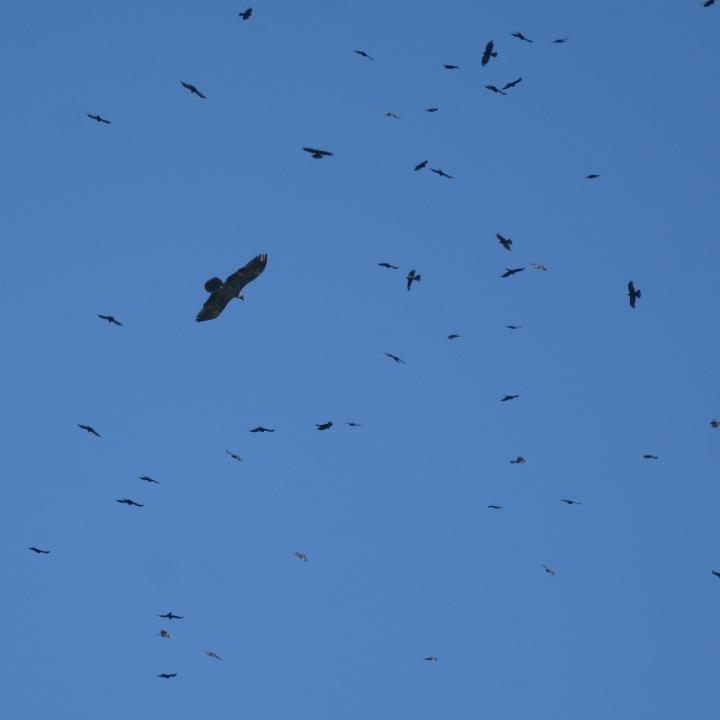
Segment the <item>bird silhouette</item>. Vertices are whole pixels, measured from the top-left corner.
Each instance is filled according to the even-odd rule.
[[[387,111],[383,113],[385,117],[396,119],[402,119],[398,115],[393,112]]]
[[[717,429],[719,426],[720,428],[720,420],[716,419],[712,419],[710,422],[711,427],[715,429]]]
[[[435,656],[427,656],[429,657],[425,657],[424,660],[430,662],[437,662],[438,660],[439,659]]]
[[[493,85],[485,85],[485,88],[495,93],[503,95],[507,95],[507,93]]]
[[[448,341],[449,340],[452,340],[457,339],[461,337],[461,335],[457,334],[451,334],[447,336]]]
[[[345,424],[350,427],[362,427],[362,425],[356,422],[352,421],[346,421]]]
[[[507,83],[503,86],[502,90],[505,90],[510,89],[515,87],[522,81],[522,77],[520,77],[513,81]]]
[[[520,456],[518,456],[518,457],[510,461],[511,464],[524,464],[527,462],[524,457]]]
[[[452,64],[443,64],[443,68],[447,70],[452,70],[459,69],[459,66]]]
[[[425,168],[428,164],[428,160],[425,160],[421,162],[414,166],[414,171],[418,171]]]
[[[374,60],[374,58],[372,57],[366,52],[362,50],[354,50],[354,54],[355,53],[360,56],[370,60]]]
[[[297,551],[292,553],[295,557],[304,562],[308,562],[308,557],[305,553],[299,552],[298,553]]]
[[[325,157],[333,156],[333,153],[329,151],[308,147],[302,147],[303,151],[310,153],[313,158],[317,159],[321,159]]]
[[[395,266],[389,263],[385,262],[378,262],[377,265],[384,268],[389,269],[399,269],[399,266]]]
[[[562,498],[561,501],[562,502],[568,505],[580,505],[583,504],[579,501],[574,500],[565,498]]]
[[[124,498],[120,499],[116,499],[116,502],[130,506],[140,507],[144,507],[144,505],[140,504],[133,500],[128,498]]]
[[[138,478],[149,483],[159,484],[159,481],[156,480],[147,475],[143,475]]]
[[[628,294],[630,307],[634,309],[636,305],[636,300],[641,298],[641,291],[635,288],[633,281],[632,280],[628,282]]]
[[[450,175],[446,173],[441,169],[430,168],[431,171],[441,177],[444,177],[450,179],[455,179]]]
[[[497,505],[491,504],[487,506],[488,509],[497,510],[502,510],[503,508],[503,506],[501,506]]]
[[[97,432],[93,427],[88,425],[78,424],[77,426],[82,429],[93,435],[98,436],[96,437],[101,437],[100,433]]]
[[[522,328],[522,326],[516,325],[507,325],[504,327],[508,328],[506,329],[517,330]]]
[[[429,113],[433,113],[438,111],[440,109],[437,107],[428,107],[430,108],[425,108],[425,111]]]
[[[237,461],[242,461],[242,457],[235,453],[228,450],[226,450],[226,453],[233,459]]]
[[[87,117],[91,118],[97,122],[105,124],[111,124],[111,121],[108,120],[104,118],[99,115],[94,115],[87,113],[86,112]]]
[[[530,39],[525,36],[520,32],[515,32],[510,35],[521,40],[529,43],[533,43],[534,41]]]
[[[50,554],[50,550],[46,550],[33,546],[29,546],[30,550],[37,554]]]
[[[273,429],[266,428],[263,426],[258,426],[248,431],[253,433],[257,433],[274,432],[277,430]]]
[[[206,96],[202,93],[192,84],[181,81],[181,85],[191,92],[191,94],[194,94],[203,99],[206,99]]]
[[[534,269],[540,271],[547,271],[547,267],[544,265],[539,263],[533,262],[529,265]]]
[[[568,42],[569,38],[558,38],[551,41],[552,44],[562,44]]]
[[[660,457],[654,454],[653,454],[648,453],[643,455],[643,458],[646,459],[658,460],[659,458]]]
[[[157,677],[165,679],[168,679],[173,678],[177,676],[177,673],[162,673],[157,676]]]
[[[421,282],[421,275],[416,273],[416,272],[413,268],[406,277],[407,285],[407,290],[410,291],[413,282]]]
[[[492,40],[487,43],[487,44],[484,50],[481,61],[481,65],[483,66],[487,65],[491,58],[496,58],[498,53],[494,51],[494,44]]]
[[[175,614],[171,611],[169,613],[163,614],[158,615],[158,617],[165,618],[170,620],[179,619],[184,619],[184,616],[180,616]]]
[[[546,573],[551,574],[549,575],[555,576],[556,574],[555,570],[549,566],[542,564],[542,566]]]
[[[210,650],[206,650],[205,653],[208,656],[215,659],[223,661],[222,660],[222,658],[214,652]]]
[[[245,21],[249,20],[253,13],[253,9],[254,8],[250,7],[245,10],[244,11],[239,13],[239,17],[240,17]]]
[[[122,327],[122,323],[117,320],[113,315],[107,315],[97,314],[98,318],[105,320],[110,324],[114,324]]]
[[[171,637],[169,632],[167,630],[163,629],[162,628],[158,634],[158,636],[159,636],[166,639]]]
[[[596,179],[600,177],[600,175],[596,173],[592,173],[585,176],[585,179]]]
[[[501,398],[501,402],[505,402],[519,398],[518,394],[514,395],[505,395]]]
[[[515,269],[506,268],[506,271],[499,277],[503,278],[506,278],[511,276],[524,270],[524,269],[525,268],[522,267],[518,268],[513,268]]]
[[[711,570],[712,575],[716,576],[716,577],[720,578],[720,571]]]
[[[703,7],[709,7],[715,4],[716,0],[705,0],[703,3]]]
[[[322,431],[330,429],[333,425],[333,421],[327,421],[327,422],[315,425],[317,429],[318,430]]]
[[[501,245],[508,251],[512,251],[512,245],[513,241],[509,238],[505,238],[504,236],[499,233],[496,233],[496,237]]]

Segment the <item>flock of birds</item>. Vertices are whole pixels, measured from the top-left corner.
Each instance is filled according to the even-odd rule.
[[[214,276],[203,285],[208,295],[196,318],[197,323],[217,319],[233,299],[244,300],[243,289],[265,271],[268,258],[266,254],[260,254],[223,280]],[[491,39],[485,46],[480,59],[481,66],[485,66],[499,56],[494,43]],[[517,87],[523,81],[521,77],[500,86],[489,84],[485,86],[491,92],[507,96],[507,91]],[[630,307],[635,310],[637,301],[643,295],[631,279],[626,287]],[[332,157],[334,152],[312,147],[302,147],[303,151],[318,160]],[[407,291],[411,290],[413,285],[422,281],[422,275],[412,268],[405,277]],[[513,252],[513,240],[497,232],[496,239],[505,251]],[[202,100],[208,99],[194,84],[182,81],[181,86]],[[127,497],[115,498],[116,503],[142,509],[145,505]],[[123,323],[113,315],[97,313],[97,317],[112,325],[123,327]],[[525,266],[505,269],[500,278],[509,278],[525,270]],[[182,615],[170,611],[157,616],[170,622],[183,619]],[[90,424],[78,424],[79,428],[98,438],[103,436]],[[334,423],[329,420],[315,424],[316,431],[327,431],[334,427]],[[101,124],[110,125],[111,121],[98,114],[87,113],[87,117]],[[277,430],[260,425],[250,429],[250,433],[273,433]],[[511,36],[522,42],[531,43],[535,41],[520,32],[512,32]],[[51,550],[31,545],[28,549],[38,555],[49,555]],[[253,15],[253,8],[249,7],[238,14],[243,21],[248,21]],[[384,260],[376,264],[386,270],[400,270],[398,266]],[[580,506],[582,501],[571,498],[560,498],[560,502],[570,506]],[[354,49],[354,53],[366,60],[376,61],[366,50]],[[405,365],[405,360],[390,352],[383,354],[396,363]],[[519,394],[505,394],[500,397],[500,402],[509,402],[519,398]],[[303,563],[309,560],[307,554],[296,550],[292,555]],[[156,676],[163,679],[177,678],[177,672],[162,672]],[[431,171],[441,177],[454,178],[439,168],[430,167]],[[139,479],[150,484],[160,484],[156,479],[142,474]],[[515,465],[522,465],[527,462],[524,457],[518,456],[508,462]],[[414,165],[414,171],[421,171],[428,166],[428,159]],[[542,569],[552,577],[557,573],[551,566],[542,563]],[[569,42],[569,37],[554,38],[550,43],[559,45]],[[529,267],[539,271],[548,271],[543,264],[532,262]],[[210,649],[204,652],[210,658],[222,661],[222,657]],[[444,63],[443,68],[449,72],[461,69],[458,65]],[[225,450],[231,459],[240,462],[243,458],[233,451]],[[171,635],[167,629],[161,628],[157,635],[167,640]],[[720,429],[720,419],[713,418],[710,422],[711,428]],[[642,457],[647,460],[659,460],[659,456],[647,452]],[[362,427],[360,423],[353,421],[344,421],[346,426],[352,428]],[[487,508],[493,511],[501,511],[504,506],[490,503]],[[596,173],[590,173],[584,177],[590,181],[601,177]],[[706,0],[701,4],[705,7],[713,6],[717,0]],[[384,112],[385,117],[400,119],[394,112]],[[448,340],[460,339],[461,335],[453,333],[447,336]],[[510,324],[505,328],[518,331],[522,326]],[[433,655],[423,658],[429,662],[435,662],[439,659]],[[720,570],[711,570],[712,575],[720,579]],[[438,107],[429,107],[426,112],[437,112]]]

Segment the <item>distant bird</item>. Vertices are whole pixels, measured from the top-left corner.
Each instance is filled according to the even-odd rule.
[[[117,320],[113,315],[107,315],[97,314],[97,316],[101,319],[105,320],[110,324],[114,324],[122,327],[122,323]]]
[[[326,422],[321,424],[317,424],[315,425],[317,429],[318,430],[323,431],[329,429],[333,426],[333,422],[332,421],[328,421]]]
[[[421,282],[421,275],[416,273],[416,272],[413,268],[406,277],[407,285],[407,290],[410,291],[413,282]]]
[[[179,619],[184,619],[184,616],[180,616],[175,614],[171,611],[163,615],[158,615],[158,617],[165,618],[170,620]]]
[[[520,456],[519,456],[513,460],[510,461],[511,464],[524,464],[527,462],[524,457]]]
[[[378,262],[377,265],[384,268],[389,269],[399,269],[399,266],[395,266],[389,263],[385,262]]]
[[[397,356],[390,353],[385,352],[384,354],[395,361],[397,363],[401,363],[406,364],[404,360],[403,360]]]
[[[157,676],[164,679],[168,679],[173,678],[177,676],[177,673],[162,673]]]
[[[519,78],[513,81],[507,83],[503,86],[502,90],[505,90],[510,89],[515,87],[522,81],[522,77]]]
[[[510,238],[506,238],[502,235],[500,233],[496,233],[496,237],[501,245],[508,251],[512,251],[512,242],[513,242]]]
[[[506,268],[506,271],[499,277],[503,278],[506,278],[511,276],[524,270],[523,266],[520,268],[513,268],[515,269]]]
[[[443,64],[443,68],[447,70],[452,70],[459,69],[459,66],[451,64]]]
[[[216,659],[221,660],[223,659],[214,652],[206,649],[205,654],[208,656]]]
[[[495,93],[503,95],[507,95],[507,93],[493,85],[486,85],[485,88]]]
[[[159,636],[163,638],[169,638],[171,637],[169,632],[167,630],[163,629],[162,628],[158,634],[158,636]]]
[[[592,173],[585,176],[585,179],[596,179],[600,177],[600,175],[596,173]]]
[[[354,54],[355,53],[362,57],[366,58],[370,60],[374,60],[374,58],[369,55],[369,54],[362,50],[354,50]]]
[[[441,177],[445,177],[449,179],[455,179],[450,175],[446,173],[441,169],[430,168],[431,171]]]
[[[461,335],[457,334],[451,334],[447,336],[448,341],[449,340],[453,340],[461,337]]]
[[[29,546],[30,550],[37,554],[50,554],[50,551],[48,550],[41,549],[34,546]]]
[[[128,498],[124,498],[120,499],[116,499],[116,502],[130,506],[140,507],[144,507],[144,505],[140,504],[133,500]]]
[[[522,328],[522,326],[514,325],[507,325],[504,327],[508,328],[506,329],[517,330]]]
[[[645,459],[649,459],[658,460],[659,458],[660,457],[654,454],[646,453],[648,454],[644,454],[643,457]]]
[[[720,572],[718,571],[713,570],[711,571],[712,575],[713,575],[719,578],[720,578]]]
[[[233,459],[237,461],[242,461],[242,457],[237,454],[232,452],[226,449],[226,453]]]
[[[545,265],[538,263],[532,262],[530,264],[533,269],[540,271],[547,271],[547,267]]]
[[[717,429],[719,426],[720,428],[720,420],[716,419],[712,419],[710,422],[711,427],[715,429]]]
[[[511,33],[511,36],[515,37],[521,40],[521,41],[525,41],[529,43],[533,43],[534,41],[530,39],[525,36],[520,32],[513,32],[515,33]]]
[[[550,42],[553,44],[562,44],[568,42],[569,38],[557,38]]]
[[[425,661],[433,662],[437,662],[438,660],[439,659],[435,656],[429,656],[424,658]]]
[[[440,109],[437,107],[431,107],[429,108],[425,108],[425,111],[431,113],[437,112]]]
[[[543,564],[542,566],[546,573],[551,574],[549,575],[555,576],[556,574],[555,570],[547,565]]]
[[[314,148],[306,147],[301,148],[306,152],[310,153],[313,158],[317,159],[321,159],[324,157],[328,157],[333,156],[333,153],[329,151]]]
[[[140,479],[149,483],[160,484],[159,481],[156,480],[148,476],[144,475],[143,476],[139,476],[139,480]]]
[[[704,4],[703,2],[703,7],[709,7],[715,4],[716,0],[705,0]]]
[[[518,394],[514,395],[505,395],[501,398],[501,402],[505,402],[519,398]]]
[[[78,427],[98,437],[102,437],[101,436],[93,427],[88,425],[78,424]]]
[[[385,117],[396,119],[402,119],[398,115],[392,112],[386,111],[383,113]]]
[[[192,84],[181,81],[181,85],[191,92],[191,94],[194,94],[203,99],[206,99],[206,96],[203,94]]]
[[[308,557],[305,553],[299,552],[298,553],[297,551],[292,553],[295,557],[304,562],[308,562]]]
[[[243,298],[242,289],[260,275],[265,269],[267,262],[267,254],[260,254],[251,260],[244,266],[228,277],[224,282],[219,277],[213,277],[205,283],[204,288],[210,294],[196,318],[197,322],[215,319],[220,315],[233,298]]]
[[[99,115],[94,115],[87,113],[86,112],[87,117],[88,117],[98,122],[105,124],[111,124],[111,121],[105,119]]]
[[[487,65],[491,58],[496,58],[498,53],[494,51],[494,44],[492,40],[487,43],[487,44],[484,50],[483,55],[481,61],[481,65],[483,66]]]
[[[253,9],[254,8],[250,7],[245,10],[244,11],[239,13],[239,17],[240,17],[245,21],[249,20],[253,13]]]
[[[266,428],[263,426],[257,426],[248,432],[255,433],[275,432],[277,430],[273,429]]]
[[[634,309],[636,305],[636,300],[641,298],[641,291],[635,288],[633,281],[628,281],[628,294],[630,307]]]
[[[492,504],[487,506],[488,509],[496,510],[500,510],[503,509],[503,506],[501,506]]]
[[[421,162],[414,166],[414,171],[418,171],[425,168],[428,164],[428,160],[425,160]]]
[[[346,421],[345,424],[350,427],[362,427],[362,425],[356,422],[352,421]]]
[[[583,504],[579,501],[574,500],[565,498],[562,498],[561,501],[562,502],[568,505],[580,505]]]

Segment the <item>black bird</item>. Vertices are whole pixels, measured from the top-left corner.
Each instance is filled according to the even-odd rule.
[[[656,460],[660,457],[654,454],[646,453],[648,454],[644,454],[643,457],[645,459],[651,459]]]
[[[387,269],[399,269],[399,266],[395,266],[389,263],[385,262],[378,262],[377,265]]]
[[[239,462],[242,461],[242,457],[239,456],[239,455],[228,450],[226,450],[226,453],[233,459]]]
[[[486,85],[485,88],[492,91],[492,92],[503,95],[507,95],[507,93],[493,85]]]
[[[86,112],[87,117],[88,117],[98,122],[106,124],[111,124],[111,121],[105,119],[99,115],[94,115],[87,113]]]
[[[350,427],[362,427],[362,425],[356,422],[352,421],[346,421],[345,424]]]
[[[78,427],[98,437],[102,437],[101,436],[93,427],[88,425],[78,424]]]
[[[401,363],[406,364],[404,360],[403,360],[397,356],[390,353],[385,352],[384,354],[395,361],[397,363]]]
[[[720,578],[720,572],[718,571],[713,570],[711,571],[712,575],[713,575],[719,578]]]
[[[387,111],[383,113],[385,117],[396,119],[402,119],[398,115],[393,112]]]
[[[488,509],[499,510],[503,509],[503,506],[495,505],[487,505]]]
[[[308,562],[308,557],[305,553],[299,552],[298,553],[297,551],[292,553],[295,557],[304,562]]]
[[[173,678],[177,676],[177,673],[162,673],[157,676],[164,679],[168,679]]]
[[[506,271],[499,277],[503,278],[506,278],[511,276],[524,270],[523,266],[520,268],[513,268],[515,269],[506,268]]]
[[[455,179],[450,175],[446,173],[441,169],[438,169],[430,168],[430,170],[441,177],[445,177],[449,179]]]
[[[457,334],[451,334],[447,336],[447,339],[450,340],[456,339],[461,337],[461,335]]]
[[[318,430],[323,431],[329,429],[333,426],[333,421],[329,421],[324,423],[315,425],[317,429]]]
[[[184,617],[185,616],[180,616],[175,614],[171,611],[163,615],[158,615],[158,617],[165,618],[170,620],[177,619],[183,619]]]
[[[222,661],[222,658],[214,652],[206,649],[205,654],[208,656]]]
[[[569,38],[557,38],[550,42],[553,44],[562,44],[568,42]]]
[[[130,506],[140,507],[144,507],[144,505],[140,504],[133,500],[128,498],[125,498],[121,499],[116,499],[116,502]]]
[[[585,176],[585,179],[596,179],[600,177],[600,175],[596,173],[592,173]]]
[[[239,14],[239,18],[240,17],[245,21],[246,21],[252,16],[253,12],[253,8],[249,7],[244,11],[240,13]]]
[[[515,459],[510,461],[511,464],[524,464],[527,462],[525,458],[521,456],[519,456]]]
[[[533,269],[540,271],[547,271],[547,267],[544,265],[539,263],[533,262],[529,263]]]
[[[522,326],[514,325],[507,325],[505,326],[507,329],[516,330],[521,329]]]
[[[198,96],[203,99],[206,99],[206,96],[203,94],[192,84],[181,81],[181,85],[190,91],[190,93]]]
[[[97,314],[97,316],[101,319],[108,321],[109,324],[114,324],[122,327],[122,323],[117,320],[113,315],[107,315]]]
[[[484,50],[481,62],[482,67],[483,66],[487,65],[491,58],[496,58],[498,53],[494,51],[494,44],[492,40],[487,43],[487,44]]]
[[[440,109],[437,107],[429,107],[431,108],[426,108],[425,111],[431,113],[437,112]]]
[[[321,159],[324,157],[328,157],[333,156],[333,153],[329,151],[314,148],[306,147],[301,148],[306,152],[310,153],[313,158],[317,159]]]
[[[451,64],[445,64],[443,65],[444,69],[449,70],[459,69],[459,66]]]
[[[719,426],[720,428],[720,420],[716,419],[712,419],[710,422],[711,427],[715,429],[717,429]]]
[[[521,40],[521,41],[525,41],[529,43],[533,43],[534,41],[530,39],[525,36],[520,32],[515,32],[510,34],[512,35],[512,36],[517,38]]]
[[[205,283],[204,288],[210,294],[196,318],[197,322],[211,320],[218,317],[233,298],[243,298],[241,292],[244,287],[259,276],[264,270],[267,263],[267,254],[260,254],[227,278],[224,283],[219,277],[212,278]]]
[[[166,639],[169,638],[170,638],[170,634],[167,630],[163,629],[162,628],[158,634],[158,636],[159,636]]]
[[[425,168],[428,164],[428,160],[426,160],[416,164],[413,170],[418,171]]]
[[[542,566],[546,573],[551,574],[549,575],[555,576],[556,574],[555,570],[547,565],[543,564]]]
[[[48,550],[41,549],[34,546],[29,546],[30,550],[37,554],[50,554],[50,551]]]
[[[636,304],[636,300],[641,297],[641,291],[635,288],[633,281],[628,281],[628,294],[630,306],[634,309]]]
[[[501,245],[508,251],[512,251],[512,241],[510,238],[506,238],[499,233],[496,233],[496,237]]]
[[[139,479],[150,483],[159,484],[159,481],[156,480],[148,476],[144,475],[143,476],[139,476]]]
[[[275,429],[270,429],[263,426],[258,426],[250,430],[251,433],[260,433],[271,432],[275,432]]]
[[[438,658],[435,656],[429,656],[424,658],[425,661],[434,662],[438,661]]]
[[[362,57],[372,60],[374,60],[374,58],[372,57],[364,51],[362,50],[354,50],[354,54],[355,53]]]
[[[501,402],[504,402],[512,400],[513,400],[520,397],[517,393],[516,395],[505,395],[501,398]]]
[[[705,0],[704,4],[703,2],[703,7],[709,7],[715,4],[716,0]]]
[[[416,272],[413,268],[406,277],[407,283],[407,290],[410,291],[413,282],[421,282],[421,275],[416,273]]]
[[[568,505],[579,505],[583,504],[579,501],[564,498],[560,501]]]
[[[509,82],[503,86],[502,90],[505,90],[513,88],[519,84],[522,80],[522,77],[519,78],[511,82]]]

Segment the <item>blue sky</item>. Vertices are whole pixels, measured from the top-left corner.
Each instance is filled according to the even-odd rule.
[[[714,717],[720,588],[717,522],[720,434],[708,422],[719,415],[717,316],[717,8],[694,2],[374,1],[256,2],[248,23],[231,2],[8,2],[1,6],[3,91],[2,247],[4,322],[2,563],[4,568],[3,714],[15,718],[233,717],[280,718],[500,718]],[[196,324],[208,277],[226,276],[263,251],[268,269],[215,321]],[[524,80],[505,98],[483,89],[519,78]],[[644,294],[633,312],[624,293],[631,278]],[[300,149],[306,145],[332,150],[335,156],[316,162]],[[493,38],[500,56],[481,69],[482,48]],[[455,179],[411,169],[425,158]],[[403,276],[414,267],[424,278],[407,293]],[[500,280],[504,267],[547,265]],[[190,96],[179,81],[197,84],[208,100]],[[512,254],[496,243],[496,231],[514,239]],[[186,618],[170,624],[156,617],[170,609]],[[124,327],[108,326],[95,313],[113,313]],[[146,506],[132,509],[113,502],[127,495]],[[80,431],[77,422],[97,427],[99,439]],[[259,424],[278,429],[275,434],[249,434]],[[48,547],[52,554],[35,557],[26,546]],[[84,114],[99,113],[113,124],[96,124]],[[529,45],[509,36],[516,30],[536,41]]]

